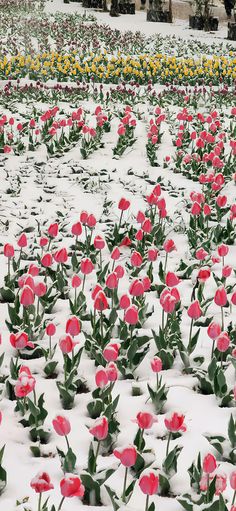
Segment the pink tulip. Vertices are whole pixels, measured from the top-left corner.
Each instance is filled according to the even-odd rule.
[[[184,422],[185,416],[181,414],[174,412],[174,414],[173,412],[167,420],[167,418],[164,420],[166,428],[171,432],[185,431],[186,429]]]
[[[119,343],[110,343],[104,348],[103,352],[103,356],[107,362],[116,361],[119,355],[120,345]]]
[[[158,372],[162,371],[162,362],[161,358],[157,357],[154,357],[151,361],[151,368],[154,373],[160,373]]]
[[[189,307],[187,311],[188,316],[192,319],[194,320],[199,319],[202,314],[202,313],[199,302],[198,300],[195,300]]]
[[[149,473],[144,475],[140,477],[139,482],[139,486],[141,490],[144,494],[149,496],[152,495],[156,494],[158,489],[159,483],[159,479],[157,475],[154,472],[150,471]]]
[[[107,385],[109,380],[108,377],[106,370],[103,367],[99,366],[96,371],[95,378],[96,383],[97,387],[101,388],[102,390]]]
[[[203,471],[208,474],[210,474],[215,471],[215,470],[217,466],[215,457],[211,454],[210,453],[206,455],[203,460]]]
[[[59,341],[59,346],[63,354],[67,354],[71,352],[74,348],[76,344],[70,335],[65,335],[61,337]]]
[[[129,307],[128,307],[125,312],[124,319],[125,322],[131,325],[133,325],[137,324],[139,320],[139,316],[137,307],[133,305]]]
[[[50,482],[50,478],[48,474],[45,472],[40,472],[31,480],[30,487],[34,489],[36,493],[42,493],[50,490],[54,488],[53,484]]]
[[[115,449],[113,452],[113,453],[117,459],[118,458],[123,466],[128,467],[134,466],[136,462],[137,458],[137,450],[135,446],[131,445],[123,449]]]
[[[62,496],[67,498],[78,497],[83,497],[85,492],[85,488],[82,483],[79,477],[75,475],[71,474],[66,474],[60,482],[60,488]]]
[[[89,432],[99,441],[103,440],[107,437],[108,433],[108,422],[106,417],[101,417],[97,419],[96,419],[94,423],[94,426],[89,429]]]
[[[32,290],[28,285],[24,286],[20,294],[20,303],[25,307],[31,306],[34,302],[34,298],[35,300],[34,294]]]
[[[70,433],[71,429],[71,426],[69,420],[65,417],[61,415],[57,415],[53,421],[52,421],[54,429],[57,434],[61,436],[66,436]]]
[[[80,333],[81,329],[81,327],[80,322],[76,316],[72,316],[67,320],[66,327],[66,333],[69,334],[74,337],[75,336],[76,336]]]
[[[139,412],[137,415],[135,420],[133,421],[137,423],[140,429],[150,429],[154,423],[158,422],[157,418],[153,415],[151,413],[145,412]]]
[[[215,293],[214,300],[217,306],[224,307],[226,305],[227,301],[227,294],[225,289],[222,285],[221,287],[217,289]]]

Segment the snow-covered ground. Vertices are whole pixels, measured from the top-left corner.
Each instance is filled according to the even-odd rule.
[[[6,445],[2,465],[7,472],[7,484],[0,498],[0,511],[36,511],[38,498],[29,483],[39,470],[48,472],[53,483],[48,509],[54,504],[57,511],[61,497],[59,485],[62,475],[57,449],[66,450],[65,438],[56,435],[51,422],[57,414],[65,415],[71,423],[70,444],[77,457],[76,473],[83,474],[88,464],[88,450],[93,437],[88,429],[94,422],[86,408],[93,398],[96,368],[93,353],[84,347],[78,373],[89,391],[76,394],[72,409],[63,411],[56,383],[63,381],[63,357],[57,341],[65,334],[66,323],[71,314],[67,288],[72,302],[74,296],[70,281],[75,272],[82,276],[79,265],[84,257],[91,256],[96,269],[87,276],[84,291],[86,298],[86,315],[78,314],[82,327],[77,339],[80,347],[86,345],[86,337],[93,331],[89,314],[93,309],[92,291],[97,283],[99,266],[99,254],[91,247],[86,255],[85,226],[79,241],[83,244],[75,249],[70,227],[80,220],[80,213],[85,210],[94,215],[98,223],[92,233],[92,243],[96,235],[106,237],[107,242],[102,254],[103,264],[110,263],[106,274],[113,272],[111,256],[112,245],[120,244],[124,236],[129,236],[131,244],[121,246],[119,263],[126,271],[119,282],[118,297],[128,292],[132,280],[145,278],[150,267],[146,252],[153,244],[158,250],[158,258],[153,264],[153,278],[150,289],[145,292],[148,316],[134,331],[134,336],[149,336],[147,354],[134,372],[134,379],[123,378],[120,372],[112,393],[113,400],[119,396],[116,418],[120,425],[109,452],[98,456],[98,469],[113,468],[114,472],[105,483],[121,496],[125,470],[112,453],[113,448],[133,444],[138,427],[133,421],[140,410],[155,414],[155,408],[149,398],[147,383],[155,389],[156,378],[149,363],[159,353],[153,337],[162,325],[161,286],[166,287],[161,278],[161,268],[165,263],[164,241],[172,239],[177,249],[169,253],[167,270],[179,276],[180,303],[176,304],[177,314],[183,312],[179,323],[182,342],[187,347],[191,320],[187,313],[199,270],[207,266],[211,271],[202,294],[196,294],[202,310],[200,332],[194,353],[190,355],[190,371],[185,371],[179,348],[174,342],[172,367],[160,372],[168,393],[162,412],[157,414],[158,422],[144,433],[146,446],[153,454],[151,467],[160,472],[166,454],[167,432],[164,420],[170,413],[177,412],[185,416],[186,431],[171,441],[171,450],[176,446],[183,447],[178,459],[177,472],[170,479],[170,491],[167,497],[159,494],[151,497],[157,511],[179,511],[183,508],[176,498],[191,491],[188,470],[201,451],[202,457],[210,452],[217,457],[217,474],[223,473],[229,477],[235,467],[225,452],[222,460],[205,436],[221,435],[227,437],[230,416],[236,417],[233,390],[235,383],[235,363],[232,358],[235,346],[235,305],[223,307],[224,329],[230,336],[230,345],[224,356],[222,373],[226,380],[230,398],[227,406],[220,406],[223,395],[200,392],[198,376],[210,366],[212,342],[207,333],[209,321],[222,322],[221,307],[214,302],[215,291],[221,286],[225,287],[229,304],[236,285],[234,218],[232,211],[236,196],[234,180],[235,162],[235,100],[233,85],[229,85],[229,101],[221,102],[218,97],[211,99],[196,93],[198,105],[194,105],[194,94],[184,102],[191,118],[187,121],[181,117],[183,103],[175,95],[157,111],[158,99],[152,104],[146,85],[142,89],[144,98],[128,100],[134,121],[134,141],[120,157],[114,155],[121,120],[127,115],[127,95],[112,98],[111,89],[117,85],[105,84],[103,103],[100,96],[95,100],[92,85],[87,98],[77,100],[66,94],[57,101],[31,97],[25,92],[13,98],[1,95],[1,116],[6,115],[5,128],[13,136],[14,146],[10,135],[3,146],[11,148],[0,156],[1,175],[0,184],[1,205],[0,230],[2,248],[7,243],[14,246],[16,263],[21,252],[17,242],[22,231],[27,233],[28,245],[23,249],[24,257],[19,266],[11,267],[13,295],[18,296],[17,280],[34,263],[40,266],[40,277],[35,277],[35,283],[45,279],[45,269],[41,264],[40,236],[47,235],[47,228],[54,222],[59,223],[59,233],[45,251],[54,254],[60,248],[67,248],[69,258],[65,265],[65,296],[60,294],[51,312],[44,315],[42,302],[40,308],[42,331],[36,343],[46,349],[49,341],[43,327],[50,320],[56,324],[56,333],[51,340],[55,346],[56,378],[47,379],[44,372],[45,356],[25,361],[9,342],[9,308],[17,305],[3,300],[0,304],[3,363],[0,370],[2,390],[0,408],[2,413],[1,444]],[[32,457],[29,427],[22,427],[20,411],[15,411],[16,401],[9,399],[6,382],[16,383],[8,374],[12,357],[20,365],[27,364],[36,380],[36,396],[44,395],[47,415],[43,429],[50,430],[49,443],[40,446],[40,457]],[[221,52],[235,63],[235,42],[231,43],[231,55],[226,47],[226,23],[214,34],[189,30],[185,21],[176,20],[174,25],[146,22],[144,12],[112,18],[106,13],[92,12],[99,23],[105,23],[113,29],[139,31],[146,35],[177,36],[187,47],[188,41],[197,40],[208,46],[209,54],[212,44],[223,45]],[[68,142],[52,155],[47,151],[52,138],[47,139],[51,123],[44,139],[40,138],[46,125],[41,118],[43,113],[54,107],[57,102],[59,112],[51,120],[73,119],[72,113],[82,108],[86,126],[97,129],[95,110],[99,104],[110,123],[86,160],[81,152],[83,134],[75,144],[69,139],[70,127],[56,126],[58,141],[63,129]],[[202,185],[199,181],[186,178],[194,168],[194,153],[203,157],[190,134],[196,130],[198,140],[205,129],[215,140],[204,144],[204,151],[220,158],[220,165],[203,162],[200,173],[215,176],[223,174],[225,178],[212,192],[211,184]],[[111,511],[113,507],[104,485],[101,489],[101,506],[86,505],[77,498],[65,499],[62,511],[91,510]],[[156,214],[152,227],[161,226],[159,234],[144,234],[145,242],[138,241],[136,235],[142,226],[137,222],[137,214],[141,209],[149,218],[155,208]],[[192,192],[205,194],[205,201],[212,209],[209,226],[201,210],[201,223],[193,228],[192,205],[198,203],[202,209],[202,198],[190,196]],[[145,508],[145,498],[136,482],[132,496],[128,503],[118,504],[121,511],[140,511]],[[151,129],[151,118],[162,136],[156,146],[156,165],[151,166],[147,153],[148,134]],[[46,12],[84,13],[80,3],[63,4],[62,0],[53,0],[46,3]],[[165,207],[150,208],[146,200],[158,182],[161,187],[160,197],[165,201],[167,217],[159,221]],[[124,197],[131,203],[124,215],[117,243],[113,234],[114,226],[119,224],[119,200]],[[124,313],[118,306],[118,317],[105,342],[121,342],[118,327]],[[9,288],[7,261],[2,249],[0,271],[1,287]],[[33,117],[40,132],[38,144],[31,148],[29,122]],[[133,251],[140,251],[144,259],[140,273],[129,264]],[[234,494],[228,478],[224,496],[228,511]],[[230,246],[225,259],[213,260],[221,243]],[[196,248],[204,247],[209,254],[202,263],[195,258]],[[188,266],[195,265],[187,277],[182,279],[181,260]],[[233,268],[226,280],[222,278],[222,264]],[[227,205],[216,206],[217,195],[227,197]],[[225,228],[222,238],[216,239],[217,225]],[[56,291],[57,285],[48,275],[47,285]],[[154,87],[157,95],[166,87],[157,83]],[[209,509],[205,503],[194,507],[193,511]],[[180,131],[184,132],[184,143],[176,147],[176,140],[181,140]],[[103,281],[102,285],[112,308],[109,291]],[[189,168],[181,159],[191,154]],[[127,357],[127,350],[121,348],[120,360]],[[78,260],[73,269],[72,258],[74,249]],[[129,470],[128,483],[135,478],[135,473]],[[13,331],[19,330],[19,325],[11,319]],[[219,352],[216,348],[217,368],[221,365]],[[190,238],[190,229],[193,235],[199,232],[194,243]],[[231,225],[231,242],[225,230]],[[57,272],[59,267],[54,260],[52,268]],[[15,122],[10,129],[9,120],[12,116]],[[159,126],[156,118],[164,114]],[[196,357],[204,357],[199,366]],[[198,112],[206,118],[199,121]],[[105,102],[106,90],[111,95]],[[18,316],[24,314],[22,304]],[[30,83],[26,77],[21,83]],[[198,330],[194,324],[193,335]],[[21,122],[24,128],[16,128]]]

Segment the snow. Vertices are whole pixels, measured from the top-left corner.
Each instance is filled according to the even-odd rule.
[[[176,272],[180,260],[189,260],[190,254],[185,234],[181,233],[181,226],[189,217],[184,200],[192,190],[200,191],[200,183],[194,183],[182,175],[163,168],[163,161],[166,155],[174,156],[175,150],[167,122],[163,123],[164,136],[158,150],[159,167],[150,167],[145,150],[147,125],[154,108],[149,103],[134,105],[134,113],[137,120],[136,143],[119,159],[113,159],[112,151],[117,139],[116,132],[119,122],[115,115],[122,105],[118,103],[103,109],[112,113],[111,132],[103,135],[104,148],[96,151],[86,160],[81,160],[80,149],[77,145],[59,158],[49,158],[45,146],[41,146],[34,152],[27,151],[21,155],[1,155],[1,176],[0,185],[1,205],[0,242],[16,244],[15,240],[23,229],[31,227],[37,228],[37,220],[43,232],[57,217],[59,212],[64,216],[67,226],[64,234],[59,234],[58,245],[69,248],[72,241],[68,228],[79,219],[81,210],[87,210],[100,219],[103,212],[104,199],[115,202],[111,212],[112,221],[118,219],[117,201],[123,196],[132,201],[128,216],[131,223],[138,210],[145,207],[144,196],[152,191],[150,181],[156,183],[160,176],[165,186],[163,194],[167,202],[169,216],[175,221],[168,226],[167,237],[173,238],[178,250],[169,256],[168,269]],[[36,379],[37,396],[45,392],[45,406],[48,411],[46,425],[51,431],[50,442],[42,447],[43,456],[37,459],[32,456],[29,448],[31,444],[27,430],[19,422],[19,414],[14,411],[15,402],[9,400],[3,390],[0,406],[3,416],[1,427],[1,445],[6,444],[3,465],[8,475],[8,483],[0,499],[0,510],[5,511],[36,510],[37,498],[30,486],[30,481],[38,472],[47,471],[55,488],[50,494],[50,502],[58,506],[61,499],[59,484],[62,475],[56,448],[65,449],[65,439],[56,435],[52,428],[52,419],[62,411],[55,380],[45,379],[42,358],[26,361]],[[163,381],[169,390],[163,416],[159,414],[158,421],[145,436],[146,444],[155,454],[154,468],[159,469],[165,456],[166,442],[166,430],[163,419],[169,412],[180,410],[185,416],[187,431],[179,438],[170,442],[172,448],[176,445],[183,447],[178,462],[178,472],[171,480],[171,490],[175,496],[187,492],[189,487],[188,469],[199,453],[215,452],[210,446],[204,435],[227,434],[227,427],[231,412],[236,418],[235,407],[219,408],[215,395],[203,395],[196,391],[197,380],[194,376],[184,374],[181,360],[177,358],[173,368],[162,372]],[[157,351],[152,340],[148,354],[136,372],[136,381],[118,379],[112,396],[120,395],[118,419],[121,424],[117,442],[118,447],[133,442],[138,427],[132,421],[140,410],[153,412],[152,403],[148,401],[147,383],[155,385],[155,379],[150,370],[150,361]],[[118,18],[111,18],[106,13],[95,12],[97,20],[119,30],[140,31],[146,35],[174,35],[186,41],[199,40],[210,45],[215,42],[226,46],[227,25],[223,23],[218,33],[198,33],[188,29],[186,21],[176,19],[174,25],[147,23],[145,12],[137,12],[135,16],[122,15]],[[94,375],[95,371],[94,363],[83,353],[78,375],[85,379],[90,392],[76,395],[74,409],[62,412],[71,422],[70,444],[77,457],[78,474],[86,467],[88,451],[91,439],[88,429],[94,421],[88,417],[87,405],[91,400],[91,393],[95,387]],[[5,354],[1,374],[8,375],[10,358],[16,354],[9,342],[9,334],[5,321],[8,317],[7,303],[0,303],[2,341],[1,352]],[[70,313],[67,301],[59,300],[49,317],[57,325],[56,343],[65,330],[65,325]],[[102,488],[103,507],[85,506],[76,498],[64,500],[63,511],[89,510],[112,511],[108,495]],[[151,335],[151,329],[157,331],[161,321],[161,309],[154,293],[149,294],[149,309],[154,304],[155,312],[145,323],[143,333]],[[46,11],[52,14],[56,11],[84,13],[81,5],[75,2],[68,5],[59,0],[47,1]],[[157,511],[178,511],[182,509],[175,498],[157,496],[153,497]],[[137,485],[128,504],[120,508],[121,511],[144,510],[145,500]],[[210,360],[211,342],[202,328],[195,355],[205,355],[205,368]],[[123,485],[124,467],[120,466],[107,482],[119,494]],[[189,306],[192,290],[191,280],[181,282],[179,289],[183,306]],[[119,467],[115,456],[103,457],[99,455],[98,467]],[[231,205],[235,200],[236,194],[232,182],[228,182],[224,190]],[[17,104],[15,118],[31,111],[33,104]],[[183,337],[187,339],[191,321],[184,312],[182,326]],[[58,361],[58,381],[63,376],[63,357],[57,346],[56,357]],[[0,276],[1,286],[7,270],[6,260],[1,253]],[[220,309],[213,304],[207,314],[220,322]],[[212,276],[206,287],[206,298],[214,295],[215,283]],[[97,103],[91,100],[78,103],[89,112],[93,112]],[[227,368],[227,383],[232,388],[235,381],[233,366]],[[231,246],[226,262],[235,268],[235,246]],[[90,294],[96,278],[92,275],[86,279],[86,294]],[[126,291],[130,279],[127,273],[119,289],[120,294]],[[233,467],[227,462],[220,462],[220,468],[229,475]],[[95,234],[102,234],[106,228],[105,221],[100,221]],[[72,106],[59,101],[59,108],[71,113]],[[49,106],[40,102],[33,105],[40,111],[45,111]],[[141,395],[133,397],[132,392],[133,385],[140,387]],[[159,261],[165,261],[162,250],[153,271],[157,274]],[[122,248],[121,265],[127,261],[127,250]],[[234,311],[226,316],[226,325],[236,317]],[[231,501],[233,492],[228,484],[225,495]],[[177,196],[171,196],[169,182],[177,191]],[[79,336],[80,346],[84,344],[84,333]],[[29,233],[29,238],[33,245],[35,233]],[[216,265],[216,273],[220,276],[221,266]],[[235,286],[235,275],[228,281]],[[44,335],[43,344],[47,347],[47,339]],[[103,257],[108,259],[108,249]],[[9,116],[10,109],[3,112]],[[7,220],[9,229],[4,228]],[[162,90],[158,84],[156,91]]]

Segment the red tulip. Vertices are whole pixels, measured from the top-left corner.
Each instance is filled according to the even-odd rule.
[[[136,447],[131,445],[132,446],[127,447],[123,449],[115,449],[113,452],[113,453],[120,461],[123,466],[128,467],[134,466],[136,462],[137,458],[137,451]]]
[[[131,255],[131,257],[130,262],[131,260],[131,265],[134,267],[140,267],[143,261],[143,259],[140,253],[136,251]]]
[[[222,270],[222,277],[227,278],[231,275],[233,269],[232,266],[227,265],[223,267]]]
[[[211,454],[208,454],[204,457],[203,462],[203,471],[208,474],[210,474],[215,471],[215,470],[217,466],[215,457]]]
[[[116,364],[114,362],[110,362],[106,368],[106,371],[109,382],[115,382],[118,378],[118,372]]]
[[[209,337],[213,340],[214,340],[219,336],[221,332],[221,328],[220,324],[215,322],[211,322],[209,326],[208,325],[207,333]]]
[[[133,421],[137,423],[140,429],[150,429],[154,423],[158,422],[157,418],[153,415],[151,413],[145,412],[139,412],[137,415],[135,420]]]
[[[215,495],[218,496],[226,489],[227,483],[227,478],[225,474],[217,474],[216,477],[215,491]]]
[[[75,336],[79,334],[81,330],[81,327],[80,322],[76,316],[72,316],[67,320],[66,327],[66,333],[69,334],[74,337]]]
[[[42,258],[41,260],[41,264],[45,267],[49,267],[51,266],[53,261],[52,260],[52,255],[50,253],[46,253]]]
[[[164,420],[166,428],[171,432],[185,431],[186,429],[184,422],[185,416],[181,414],[181,415],[175,412],[174,413],[173,412],[168,420],[167,418]]]
[[[226,245],[222,243],[223,244],[219,245],[217,251],[218,251],[218,255],[221,257],[225,257],[228,253],[229,251],[229,247]]]
[[[152,262],[156,261],[156,260],[158,256],[158,250],[155,248],[150,248],[148,251],[148,260]]]
[[[110,343],[104,348],[103,352],[103,356],[107,362],[116,361],[119,355],[120,345],[119,343]]]
[[[108,421],[106,417],[101,417],[97,419],[96,419],[94,423],[94,426],[89,429],[89,432],[99,441],[103,440],[107,437],[108,433]]]
[[[36,493],[42,493],[50,490],[54,488],[53,484],[50,482],[50,478],[48,474],[45,472],[40,472],[31,480],[30,487],[34,489]]]
[[[70,433],[71,429],[71,426],[69,421],[66,417],[59,415],[55,417],[52,422],[54,429],[57,434],[61,436],[66,436]]]
[[[71,352],[73,352],[72,351],[77,343],[73,341],[72,337],[69,335],[65,335],[61,337],[59,341],[59,346],[63,354],[67,354]]]
[[[85,275],[89,274],[94,270],[94,266],[92,262],[89,258],[85,258],[81,260],[80,268],[81,272]]]
[[[144,288],[143,284],[140,280],[136,279],[131,284],[129,289],[129,293],[133,296],[142,296],[144,293]]]
[[[62,480],[60,482],[60,487],[62,496],[65,497],[69,498],[74,497],[83,497],[85,492],[85,489],[79,477],[75,475],[71,474],[66,474]]]
[[[163,249],[164,249],[166,253],[169,253],[175,250],[176,250],[176,248],[175,244],[173,240],[169,239],[170,240],[166,240],[163,245]]]
[[[57,236],[58,234],[59,227],[57,223],[54,223],[50,225],[48,229],[48,233],[51,238],[53,238]]]
[[[34,390],[36,382],[35,378],[32,375],[29,368],[26,366],[21,366],[16,384],[14,389],[16,397],[21,398],[26,396]]]
[[[125,273],[125,271],[123,267],[124,266],[118,265],[114,268],[114,272],[116,273],[118,279],[124,278],[123,277]]]
[[[173,287],[179,284],[180,282],[180,280],[176,274],[172,272],[167,272],[165,279],[165,282],[168,287]]]
[[[162,371],[162,360],[158,357],[154,357],[151,361],[151,368],[154,373],[160,373],[158,372]]]
[[[149,473],[144,475],[140,477],[139,482],[139,486],[142,492],[146,495],[152,495],[156,494],[158,489],[159,483],[159,479],[157,475],[154,472],[150,471]]]
[[[61,248],[61,249],[55,252],[54,255],[54,260],[59,264],[65,264],[67,262],[68,258],[67,249],[65,248]]]
[[[133,305],[133,306],[128,307],[125,312],[124,319],[125,322],[131,325],[133,325],[137,324],[139,320],[139,316],[137,307]]]
[[[44,282],[40,282],[34,285],[34,292],[37,297],[40,297],[45,295],[47,291],[47,287],[45,283]]]
[[[114,272],[110,274],[107,277],[106,281],[106,285],[108,289],[116,289],[118,286],[119,281],[118,280],[117,274]]]
[[[176,303],[176,299],[172,292],[167,289],[165,289],[161,292],[160,299],[160,303],[165,313],[166,312],[168,314],[172,313],[174,311]]]
[[[99,311],[100,312],[101,312],[109,308],[108,304],[107,299],[103,291],[99,291],[96,295],[94,302],[94,309]]]
[[[48,239],[46,236],[42,236],[40,239],[39,243],[42,248],[46,246],[47,245],[49,240]]]
[[[56,329],[55,325],[53,323],[49,323],[46,327],[46,334],[51,337],[51,336],[55,335]]]
[[[197,278],[198,279],[200,283],[204,283],[210,278],[211,274],[211,272],[209,268],[203,268],[201,269],[200,269],[198,273]]]
[[[78,288],[79,286],[80,288],[81,282],[82,282],[80,277],[78,276],[80,275],[74,275],[72,278],[71,284],[74,289]]]
[[[104,239],[100,236],[99,235],[94,238],[94,246],[97,250],[101,250],[105,247],[105,243]]]
[[[81,235],[82,233],[82,227],[81,222],[77,221],[79,222],[76,222],[76,223],[72,225],[71,231],[74,236],[76,236],[76,237]]]
[[[7,243],[4,246],[4,256],[10,259],[10,258],[14,257],[14,248],[11,244]]]
[[[27,238],[25,233],[22,233],[19,238],[17,244],[20,248],[23,248],[27,246]]]
[[[234,470],[230,475],[230,485],[233,490],[236,491],[236,470]]]
[[[115,247],[112,252],[111,255],[111,259],[113,259],[115,261],[119,259],[120,257],[120,251],[118,247]]]
[[[119,303],[120,308],[125,310],[126,309],[129,307],[131,302],[129,296],[125,294],[121,296]]]
[[[24,286],[20,294],[20,303],[25,307],[27,307],[33,304],[35,299],[34,294],[32,290],[28,285]]]
[[[201,260],[203,260],[207,257],[208,253],[207,251],[206,253],[206,250],[202,248],[201,248],[197,250],[195,254],[196,259]]]
[[[15,334],[13,332],[10,336],[10,342],[13,347],[20,350],[20,349],[24,349],[25,347],[29,347],[33,348],[34,346],[34,344],[30,341],[28,339],[28,334],[25,332],[19,332]]]
[[[221,332],[217,339],[217,347],[218,351],[222,352],[222,353],[226,351],[229,347],[230,343],[230,339],[227,333],[228,332]]]
[[[118,204],[118,208],[122,211],[124,211],[128,209],[130,205],[130,201],[125,199],[126,198],[121,198]]]
[[[108,376],[106,371],[103,367],[99,366],[96,371],[95,378],[96,383],[97,387],[101,388],[102,389],[107,385],[109,380],[108,381]]]
[[[87,219],[87,224],[90,229],[93,229],[96,225],[96,221],[97,223],[95,216],[92,214],[90,214]]]
[[[195,300],[189,307],[187,311],[188,316],[192,319],[194,320],[199,319],[202,314],[202,313],[199,302],[198,300]]]
[[[227,294],[225,288],[222,286],[216,290],[214,298],[214,301],[218,306],[223,307],[227,304]]]

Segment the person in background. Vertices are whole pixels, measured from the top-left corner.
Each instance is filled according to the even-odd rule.
[[[234,10],[235,0],[224,0],[224,4],[226,13],[228,18],[231,18],[232,12],[233,8]]]

